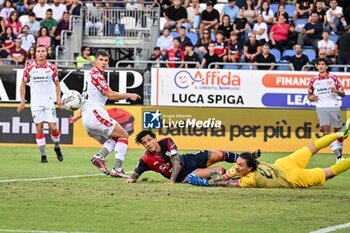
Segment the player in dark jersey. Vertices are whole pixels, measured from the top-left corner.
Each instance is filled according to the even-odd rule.
[[[247,188],[245,187],[266,188],[305,188],[324,184],[326,180],[330,179],[350,169],[350,158],[345,159],[327,168],[316,168],[308,169],[306,168],[310,159],[321,149],[328,147],[331,143],[339,138],[347,138],[350,131],[350,119],[348,119],[343,130],[337,133],[329,134],[308,145],[301,148],[288,156],[277,159],[274,164],[258,162],[251,153],[246,152],[241,154],[234,165],[223,175],[218,171],[213,170],[208,173],[212,179],[208,181],[206,178],[201,178],[194,174],[190,174],[188,178],[188,183],[199,186],[214,186],[218,185],[223,186]]]
[[[193,153],[179,155],[177,147],[173,140],[170,138],[165,138],[157,141],[156,136],[152,131],[144,130],[139,133],[136,137],[136,142],[143,145],[146,150],[145,154],[141,157],[133,173],[126,182],[131,183],[136,182],[139,177],[145,172],[151,170],[162,174],[165,178],[169,179],[168,183],[182,182],[186,182],[187,175],[193,172],[199,176],[209,178],[209,170],[215,170],[224,172],[224,168],[221,166],[208,167],[217,162],[225,161],[230,163],[234,163],[240,154],[232,152],[218,151],[210,151],[206,150]],[[253,152],[254,156],[259,157],[260,155],[259,149],[257,152]]]

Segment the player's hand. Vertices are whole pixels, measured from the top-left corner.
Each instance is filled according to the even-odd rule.
[[[61,101],[62,100],[57,100],[57,106],[59,109],[63,109],[63,105]]]
[[[79,115],[70,116],[68,120],[69,123],[72,124],[81,118],[81,115],[77,114]]]
[[[133,179],[128,178],[124,183],[134,183],[137,182]]]
[[[312,101],[317,101],[318,100],[318,96],[317,96],[313,94],[314,95],[309,96],[309,100]]]
[[[332,87],[334,88],[331,88],[331,92],[334,93],[338,94],[339,92],[336,88]]]
[[[23,110],[25,107],[25,103],[21,102],[17,109],[17,111],[19,114],[22,110],[23,112]]]
[[[142,98],[137,94],[129,94],[129,97],[127,97],[133,101],[135,101]]]

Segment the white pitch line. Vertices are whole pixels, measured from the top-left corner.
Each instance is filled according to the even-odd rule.
[[[20,232],[24,233],[22,232],[29,233],[94,233],[92,232],[71,232],[55,231],[47,231],[31,230],[14,230],[4,229],[0,229],[0,232]]]
[[[99,176],[103,176],[106,174],[102,174],[101,173],[97,174],[90,174],[82,175],[66,176],[48,177],[30,178],[19,179],[5,180],[0,180],[0,183],[11,183],[15,182],[30,181],[36,181],[49,180],[64,179],[75,178],[90,177]],[[129,172],[124,172],[127,174],[134,172],[132,171],[127,171]]]
[[[85,174],[87,175],[82,175],[66,176],[48,177],[30,178],[19,179],[5,180],[0,180],[0,183],[9,183],[14,182],[31,181],[35,181],[50,180],[63,179],[74,178],[89,177],[105,175],[106,174]]]
[[[312,233],[326,233],[342,229],[349,228],[350,226],[350,222],[348,223],[332,226],[330,226],[325,228],[319,229],[320,230],[309,232]]]

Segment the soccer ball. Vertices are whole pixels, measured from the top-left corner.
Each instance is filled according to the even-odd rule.
[[[81,106],[82,102],[82,98],[81,94],[77,91],[73,90],[69,90],[68,92],[64,93],[61,99],[61,101],[63,105],[64,109],[71,111],[73,111],[78,110]]]

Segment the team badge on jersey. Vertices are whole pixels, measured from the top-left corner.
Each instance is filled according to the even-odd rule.
[[[161,114],[158,109],[156,112],[144,112],[143,116],[144,120],[143,128],[149,129],[152,128],[152,129],[156,128],[160,128],[161,124]]]

